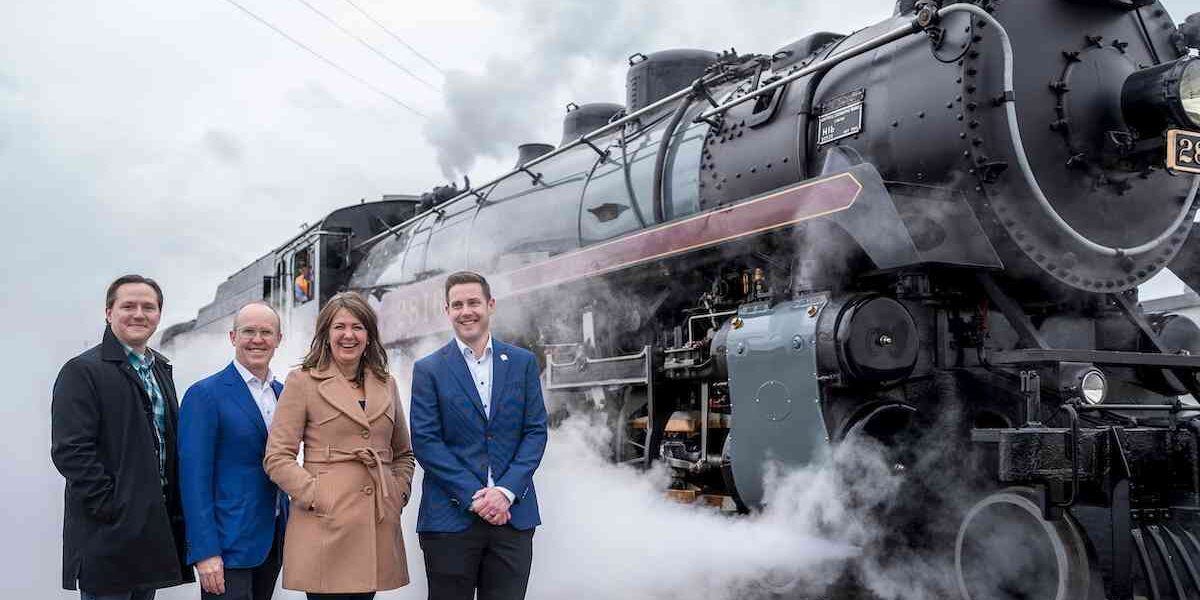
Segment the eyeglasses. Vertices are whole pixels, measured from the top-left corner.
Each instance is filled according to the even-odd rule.
[[[253,339],[261,336],[264,339],[274,338],[277,334],[274,330],[268,329],[242,328],[237,330],[237,335],[244,338]]]

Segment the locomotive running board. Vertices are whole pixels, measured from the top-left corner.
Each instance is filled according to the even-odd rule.
[[[994,352],[987,358],[990,365],[1031,365],[1041,363],[1069,362],[1098,364],[1114,366],[1143,366],[1200,371],[1200,356],[1136,352],[1071,349],[1020,349],[1016,350]]]

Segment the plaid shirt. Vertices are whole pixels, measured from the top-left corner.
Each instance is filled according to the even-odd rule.
[[[139,355],[130,348],[126,347],[126,352],[129,362],[139,377],[150,400],[158,445],[158,452],[160,480],[165,489],[167,485],[166,478],[166,458],[167,454],[165,444],[166,418],[166,405],[156,379],[153,373],[154,355],[148,351],[143,355]]]

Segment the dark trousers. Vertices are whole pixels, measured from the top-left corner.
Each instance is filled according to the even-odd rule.
[[[100,594],[95,594],[81,590],[81,600],[154,600],[156,590],[150,589],[148,590],[139,590],[127,592]]]
[[[263,563],[258,566],[249,568],[226,568],[224,573],[225,581],[225,594],[212,594],[201,589],[201,600],[269,600],[272,596],[282,564],[282,525],[277,524],[273,543]]]
[[[492,526],[477,517],[472,525],[467,531],[452,533],[419,533],[420,545],[423,551],[430,600],[473,600],[478,589],[478,600],[523,600],[526,592],[532,560],[534,529],[517,530],[509,526]]]

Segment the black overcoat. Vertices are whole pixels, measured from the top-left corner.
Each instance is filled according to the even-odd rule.
[[[176,444],[178,404],[169,361],[156,352],[153,370],[166,404],[166,489],[160,484],[157,440],[154,433],[150,400],[116,336],[106,326],[102,343],[69,360],[62,368],[53,387],[51,459],[66,480],[63,543],[63,587],[97,593],[122,592],[140,588],[163,588],[194,580],[190,567],[184,562],[186,542],[176,472],[177,463]]]

